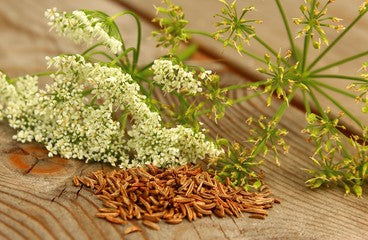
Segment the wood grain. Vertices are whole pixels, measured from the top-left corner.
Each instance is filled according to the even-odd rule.
[[[177,225],[160,224],[161,231],[145,230],[123,237],[124,227],[111,224],[95,217],[100,203],[87,189],[72,187],[72,176],[81,175],[97,169],[111,169],[105,164],[86,164],[80,161],[72,160],[51,159],[45,156],[40,145],[21,144],[12,140],[13,132],[4,121],[0,125],[0,239],[160,239],[310,239],[365,239],[368,228],[367,215],[368,203],[366,198],[357,198],[353,196],[344,196],[340,189],[324,189],[313,191],[303,185],[308,176],[303,169],[313,167],[309,158],[313,149],[299,132],[304,124],[304,113],[292,106],[282,122],[282,126],[288,129],[290,133],[286,139],[291,146],[290,153],[283,158],[279,168],[271,158],[266,158],[263,169],[266,174],[266,181],[276,196],[282,200],[282,204],[274,207],[270,212],[270,216],[264,221],[243,217],[238,219],[209,217],[191,223],[187,221]],[[57,38],[53,33],[48,33],[47,27],[42,17],[42,13],[45,8],[56,5],[65,10],[87,7],[114,13],[123,9],[119,5],[111,1],[76,1],[70,0],[61,2],[44,0],[36,1],[12,1],[0,0],[0,50],[2,54],[0,61],[0,68],[13,75],[36,71],[42,71],[45,67],[44,56],[57,54],[66,51],[72,52],[81,51],[79,47],[64,39]],[[246,139],[248,129],[244,122],[247,117],[253,115],[271,115],[277,105],[265,109],[262,100],[258,99],[231,108],[225,118],[217,124],[207,119],[202,119],[212,133],[242,142]],[[143,48],[144,60],[148,61],[161,54],[160,50],[152,48],[155,44],[147,38],[152,27],[144,23],[145,40]],[[226,67],[217,63],[216,67],[226,83],[247,81],[243,77],[228,71]],[[126,19],[120,23],[130,41],[134,43],[134,26],[132,20]],[[201,63],[212,66],[214,60],[204,56]],[[241,96],[248,93],[244,91],[236,91],[233,96]],[[138,221],[129,223],[141,225]],[[163,99],[162,95],[156,97]]]

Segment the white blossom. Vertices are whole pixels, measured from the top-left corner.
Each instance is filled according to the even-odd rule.
[[[4,109],[0,112],[8,119],[10,126],[18,130],[15,139],[22,142],[36,141],[44,144],[48,150],[50,156],[58,154],[67,158],[83,159],[87,161],[100,161],[123,167],[132,167],[152,163],[158,166],[170,166],[183,164],[205,158],[207,156],[216,156],[222,152],[211,141],[207,141],[203,132],[195,132],[190,128],[179,125],[173,128],[167,128],[162,125],[160,116],[157,112],[151,111],[146,102],[146,97],[140,93],[140,87],[129,74],[125,73],[119,68],[105,66],[98,63],[87,62],[81,55],[65,55],[47,59],[49,67],[56,68],[56,72],[50,76],[54,81],[43,89],[38,89],[38,77],[27,76],[17,79],[14,84],[7,83],[5,75],[0,75],[0,105]],[[113,116],[117,110],[127,111],[134,122],[127,134],[118,121]],[[91,99],[98,99],[98,103],[94,103]],[[85,90],[89,90],[88,96]]]
[[[110,49],[112,53],[116,54],[122,51],[122,44],[119,40],[114,37],[109,35],[105,30],[102,23],[99,19],[89,16],[83,11],[74,11],[71,13],[62,12],[58,12],[56,8],[48,9],[45,13],[45,17],[49,20],[48,24],[51,30],[54,29],[58,34],[62,35],[71,39],[77,43],[84,43],[91,44],[94,39],[101,41],[104,45]]]
[[[202,91],[201,82],[195,79],[193,72],[187,71],[179,65],[175,64],[171,61],[166,59],[158,59],[153,62],[152,69],[154,74],[153,81],[163,86],[162,89],[166,92],[170,92],[174,91],[181,92],[186,92],[194,95]]]

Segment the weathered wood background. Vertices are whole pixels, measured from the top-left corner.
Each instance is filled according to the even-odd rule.
[[[3,122],[0,126],[0,239],[192,239],[368,239],[368,204],[367,197],[344,196],[343,191],[339,189],[322,189],[313,191],[304,186],[304,182],[308,177],[303,168],[313,167],[309,159],[313,149],[300,132],[304,123],[304,112],[296,107],[291,107],[282,122],[282,126],[288,129],[290,133],[286,139],[291,146],[290,153],[282,159],[281,167],[277,167],[272,159],[267,159],[263,168],[266,174],[266,181],[276,196],[282,200],[282,204],[274,207],[266,220],[262,221],[244,217],[239,219],[208,217],[191,223],[186,221],[176,226],[161,224],[161,231],[146,230],[123,237],[124,227],[110,224],[94,217],[100,202],[86,189],[79,189],[72,186],[71,178],[75,175],[85,174],[92,170],[109,167],[101,164],[86,164],[80,161],[57,158],[49,159],[41,147],[34,144],[20,144],[12,140],[13,131]],[[44,55],[55,55],[62,52],[80,52],[81,47],[56,36],[53,32],[49,33],[43,13],[46,8],[56,6],[63,10],[72,10],[80,8],[98,9],[112,14],[127,8],[135,9],[142,15],[149,17],[155,14],[151,4],[159,4],[159,0],[127,1],[92,0],[88,1],[76,0],[59,1],[53,0],[0,0],[0,68],[12,76],[33,72],[43,71],[46,67]],[[225,82],[240,82],[249,81],[243,76],[253,76],[254,62],[242,59],[235,53],[200,38],[196,38],[201,50],[194,59],[205,65],[214,67],[222,76]],[[216,125],[212,122],[203,119],[213,133],[240,141],[247,137],[247,129],[243,121],[250,115],[270,115],[277,106],[265,108],[261,100],[257,99],[230,109],[226,117]],[[283,29],[267,28],[269,22],[279,23],[280,19],[272,1],[249,1],[259,8],[258,14],[265,18],[265,23],[259,27],[261,33],[275,46],[287,47]],[[220,7],[215,0],[190,1],[181,1],[194,28],[210,30],[213,13]],[[351,55],[364,48],[368,37],[367,28],[368,19],[366,17],[334,52],[328,56],[323,64]],[[161,55],[163,51],[155,48],[149,33],[155,27],[147,21],[143,23],[144,32],[143,57],[145,63]],[[332,12],[349,22],[356,13],[356,7],[362,1],[352,0],[347,5],[345,1],[338,1]],[[135,38],[135,25],[131,18],[118,19],[126,41],[134,43]],[[283,0],[291,18],[299,16],[297,8],[301,1]],[[355,74],[358,65],[349,64],[331,71]],[[358,106],[350,106],[353,111],[359,112]],[[235,95],[243,95],[247,92],[238,91]],[[255,48],[259,53],[262,48]]]

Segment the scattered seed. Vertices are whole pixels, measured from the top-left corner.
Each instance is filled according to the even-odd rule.
[[[153,222],[147,220],[143,220],[142,223],[146,226],[154,230],[160,230],[160,229],[159,225]]]
[[[113,223],[120,224],[125,224],[128,223],[120,218],[118,218],[110,216],[106,216],[106,220]]]
[[[126,235],[134,232],[141,231],[143,230],[137,226],[133,226],[135,225],[131,226],[125,229],[124,232],[125,236]]]
[[[169,219],[165,220],[166,223],[171,224],[177,224],[181,223],[183,219],[179,218],[171,218],[173,219]]]
[[[120,214],[118,213],[113,212],[111,213],[112,212],[108,213],[98,212],[96,215],[96,217],[101,218],[105,218],[109,216],[112,217],[116,217]]]
[[[80,185],[79,177],[78,176],[74,176],[73,178],[73,182],[76,187],[79,187]]]

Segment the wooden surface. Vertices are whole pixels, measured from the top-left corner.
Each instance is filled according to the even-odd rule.
[[[123,237],[124,227],[110,224],[94,217],[100,203],[88,190],[75,188],[72,184],[71,178],[75,175],[85,174],[92,170],[110,168],[102,164],[86,164],[80,161],[55,158],[49,159],[41,147],[34,144],[20,144],[12,140],[13,131],[4,122],[0,124],[0,239],[171,239],[313,239],[366,239],[368,228],[367,212],[368,208],[367,195],[360,199],[353,196],[344,196],[341,189],[323,189],[312,191],[303,185],[308,176],[302,169],[312,167],[309,157],[313,149],[299,132],[304,123],[304,112],[291,106],[281,125],[290,131],[286,139],[291,146],[290,153],[281,160],[281,167],[277,167],[272,159],[266,159],[264,169],[266,176],[266,181],[275,195],[282,200],[282,204],[271,209],[269,217],[264,221],[243,217],[238,219],[209,217],[191,223],[186,221],[176,226],[160,223],[161,231],[145,230],[141,233],[136,233]],[[12,76],[45,69],[44,56],[57,54],[61,52],[77,52],[80,48],[67,40],[58,38],[54,33],[49,33],[42,13],[47,7],[56,6],[64,10],[88,7],[105,11],[111,14],[122,10],[122,6],[115,2],[105,0],[75,1],[24,0],[16,1],[0,0],[0,69],[4,69]],[[208,120],[202,119],[212,131],[212,133],[240,141],[247,137],[247,128],[243,121],[250,115],[269,115],[277,106],[267,109],[259,99],[235,107],[229,110],[227,116],[216,125]],[[143,26],[145,32],[143,49],[144,57],[147,62],[163,53],[158,49],[153,49],[154,44],[148,36],[153,27],[146,22]],[[234,74],[221,64],[216,65],[225,82],[238,82],[247,81],[242,77]],[[134,24],[129,18],[119,22],[130,42],[134,41]],[[202,56],[204,64],[211,65],[214,61]],[[236,92],[235,95],[244,95],[246,92]],[[129,224],[140,224],[138,221]]]

